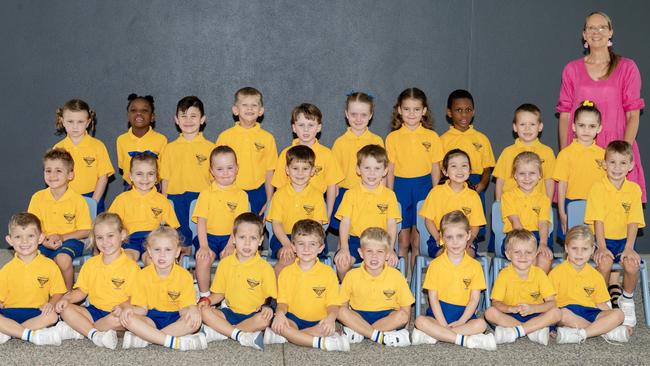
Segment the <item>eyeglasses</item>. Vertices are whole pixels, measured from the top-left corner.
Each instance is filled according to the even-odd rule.
[[[610,27],[607,25],[601,25],[599,26],[590,26],[585,28],[585,31],[588,33],[602,33],[610,30]]]

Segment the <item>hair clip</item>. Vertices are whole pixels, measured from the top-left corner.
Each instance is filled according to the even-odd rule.
[[[358,92],[353,90],[346,94],[347,97],[350,97],[355,94],[359,93],[363,93],[363,92]],[[369,93],[364,93],[365,94],[366,94],[368,98],[370,101],[374,101],[374,97],[373,95]]]
[[[594,103],[593,102],[589,100],[586,100],[582,102],[582,106],[587,107],[594,107]]]
[[[149,155],[155,157],[153,158],[158,158],[158,155],[155,153],[149,150],[144,150],[146,151],[132,151],[128,152],[128,155],[131,157],[135,157],[136,155],[143,154]]]

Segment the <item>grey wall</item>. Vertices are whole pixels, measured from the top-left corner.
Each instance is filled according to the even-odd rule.
[[[557,120],[553,114],[564,63],[581,56],[580,33],[585,15],[594,10],[603,10],[613,17],[615,50],[637,62],[647,86],[650,75],[650,50],[644,40],[650,30],[645,14],[650,13],[650,3],[643,1],[441,1],[395,1],[158,1],[5,1],[0,16],[0,33],[4,38],[0,72],[1,140],[2,164],[0,224],[5,223],[13,212],[26,209],[31,193],[43,187],[40,157],[45,150],[61,138],[54,135],[54,109],[74,96],[87,101],[98,113],[97,137],[106,143],[115,165],[115,138],[126,130],[126,96],[132,92],[156,96],[157,129],[172,139],[176,138],[173,117],[176,101],[186,95],[195,94],[204,100],[209,121],[205,133],[210,140],[233,122],[230,113],[233,92],[241,86],[253,85],[264,93],[266,112],[263,126],[275,134],[280,149],[290,143],[289,113],[294,105],[306,101],[317,104],[325,114],[321,141],[328,145],[345,130],[343,111],[344,95],[351,90],[368,91],[376,97],[376,113],[371,129],[384,136],[388,133],[391,108],[400,90],[415,85],[427,92],[440,134],[445,131],[444,109],[448,93],[455,88],[468,88],[474,95],[477,109],[476,126],[490,137],[496,154],[512,142],[510,122],[513,110],[523,102],[534,102],[542,108],[546,123],[542,141],[557,150]],[[638,139],[646,170],[650,170],[650,150],[644,145],[650,135],[643,115]],[[109,186],[109,202],[120,190],[119,178]]]

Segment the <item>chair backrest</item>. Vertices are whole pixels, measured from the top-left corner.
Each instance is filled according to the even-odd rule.
[[[401,221],[396,224],[396,234],[394,247],[395,251],[395,255],[399,253],[399,244],[398,237],[399,239],[399,234],[402,228],[402,224]],[[398,212],[402,213],[401,209],[401,205],[398,201]]]
[[[502,247],[505,237],[503,219],[502,221],[501,206],[500,201],[495,201],[492,205],[491,214],[491,226],[495,241],[495,255],[501,257],[503,252]]]
[[[586,200],[574,200],[576,201],[569,202],[567,206],[567,214],[568,218],[567,223],[568,229],[574,226],[584,224],[584,218],[586,207]]]
[[[97,215],[97,203],[93,198],[84,196],[84,198],[88,206],[91,220],[93,223]]]
[[[189,211],[189,215],[188,226],[192,233],[192,240],[198,235],[197,230],[197,225],[192,219],[197,200],[195,199],[191,201]]]
[[[420,239],[419,252],[421,256],[426,256],[428,252],[428,246],[427,242],[431,235],[426,227],[425,218],[419,214],[420,211],[425,202],[426,201],[422,200],[417,203],[417,210],[416,227],[419,232]]]

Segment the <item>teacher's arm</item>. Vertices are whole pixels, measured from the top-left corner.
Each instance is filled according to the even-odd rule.
[[[626,141],[632,145],[636,138],[638,131],[639,127],[640,111],[638,110],[634,110],[626,112],[626,124],[625,128],[624,137],[625,141]]]
[[[569,118],[570,114],[566,112],[561,112],[559,116],[558,134],[559,138],[559,142],[560,150],[564,149],[568,144],[567,140],[569,128]],[[636,137],[636,132],[638,129],[638,110],[637,112],[637,127],[634,132],[634,137]],[[627,128],[626,130],[626,141],[627,139]],[[629,116],[628,118],[628,125],[629,123]]]

